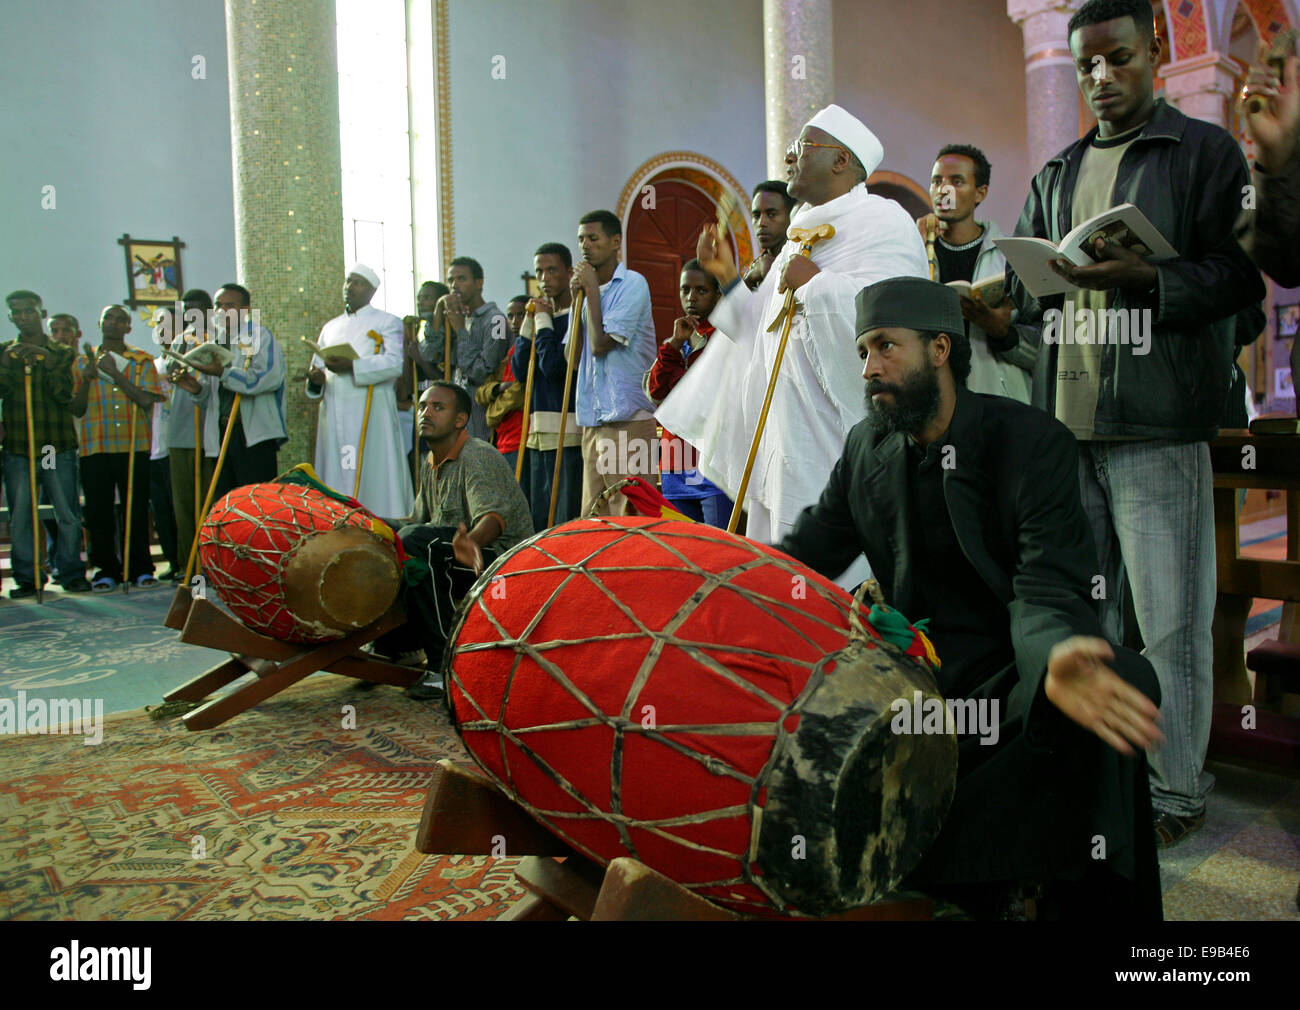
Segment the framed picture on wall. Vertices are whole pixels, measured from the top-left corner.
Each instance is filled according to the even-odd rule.
[[[1295,399],[1295,392],[1291,368],[1275,368],[1274,375],[1274,399]]]
[[[1300,330],[1300,303],[1276,306],[1276,338],[1280,339],[1295,336]]]
[[[133,309],[148,306],[171,304],[179,300],[184,289],[181,270],[180,251],[184,244],[175,236],[170,240],[149,240],[133,238],[127,233],[117,242],[124,247],[128,286],[128,296],[124,302]]]

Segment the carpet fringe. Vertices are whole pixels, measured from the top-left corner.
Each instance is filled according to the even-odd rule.
[[[159,721],[183,715],[198,707],[200,703],[182,700],[167,701],[155,706],[145,706],[145,711],[151,719]]]

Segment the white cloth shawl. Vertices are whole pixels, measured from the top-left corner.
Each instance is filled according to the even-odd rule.
[[[863,371],[856,349],[854,296],[865,286],[894,276],[929,276],[924,245],[913,220],[897,202],[868,193],[863,183],[824,205],[799,207],[790,227],[809,228],[828,222],[837,229],[833,238],[814,244],[811,257],[821,271],[796,291],[794,320],[749,487],[747,507],[757,502],[771,519],[771,535],[778,539],[791,529],[801,509],[817,501],[840,454],[849,429],[865,415]],[[766,327],[778,315],[785,296],[776,289],[785,263],[799,251],[796,243],[788,240],[761,286],[751,293],[742,283],[734,288],[711,314],[710,320],[726,337],[709,341],[698,364],[691,368],[656,413],[663,426],[698,448],[702,473],[734,498],[737,493],[780,340],[780,329],[766,333]]]

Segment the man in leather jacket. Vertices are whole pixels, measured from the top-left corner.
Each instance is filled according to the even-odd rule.
[[[1036,301],[1009,270],[1009,289],[1020,310],[1014,336],[1040,346],[1032,400],[1067,425],[1079,440],[1081,492],[1099,553],[1104,627],[1111,640],[1122,641],[1120,588],[1128,575],[1139,629],[1160,682],[1167,744],[1151,756],[1152,798],[1157,845],[1173,844],[1203,823],[1206,794],[1214,779],[1203,770],[1212,710],[1211,627],[1216,588],[1211,469],[1208,442],[1216,433],[1232,375],[1235,315],[1264,298],[1263,280],[1232,235],[1249,177],[1244,157],[1230,133],[1153,99],[1153,75],[1161,49],[1147,0],[1090,0],[1070,19],[1069,38],[1081,91],[1100,124],[1045,165],[1034,180],[1015,233],[1060,241],[1071,229],[1113,206],[1134,203],[1178,253],[1157,264],[1118,244],[1096,240],[1092,266],[1054,260],[1052,268],[1077,290]],[[1100,321],[1116,308],[1143,328],[1143,340],[1120,341],[1118,331],[1088,344],[1061,342],[1043,316],[1051,309]]]

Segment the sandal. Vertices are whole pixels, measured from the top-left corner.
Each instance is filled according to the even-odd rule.
[[[151,574],[142,574],[136,577],[133,584],[137,587],[152,587],[158,585],[158,580]]]
[[[105,593],[113,591],[117,586],[117,581],[110,576],[101,575],[94,579],[91,585],[92,590],[97,593]]]
[[[1202,827],[1205,821],[1205,811],[1197,815],[1183,816],[1167,812],[1161,812],[1154,818],[1153,825],[1155,831],[1157,848],[1166,848],[1178,844],[1190,834]]]

